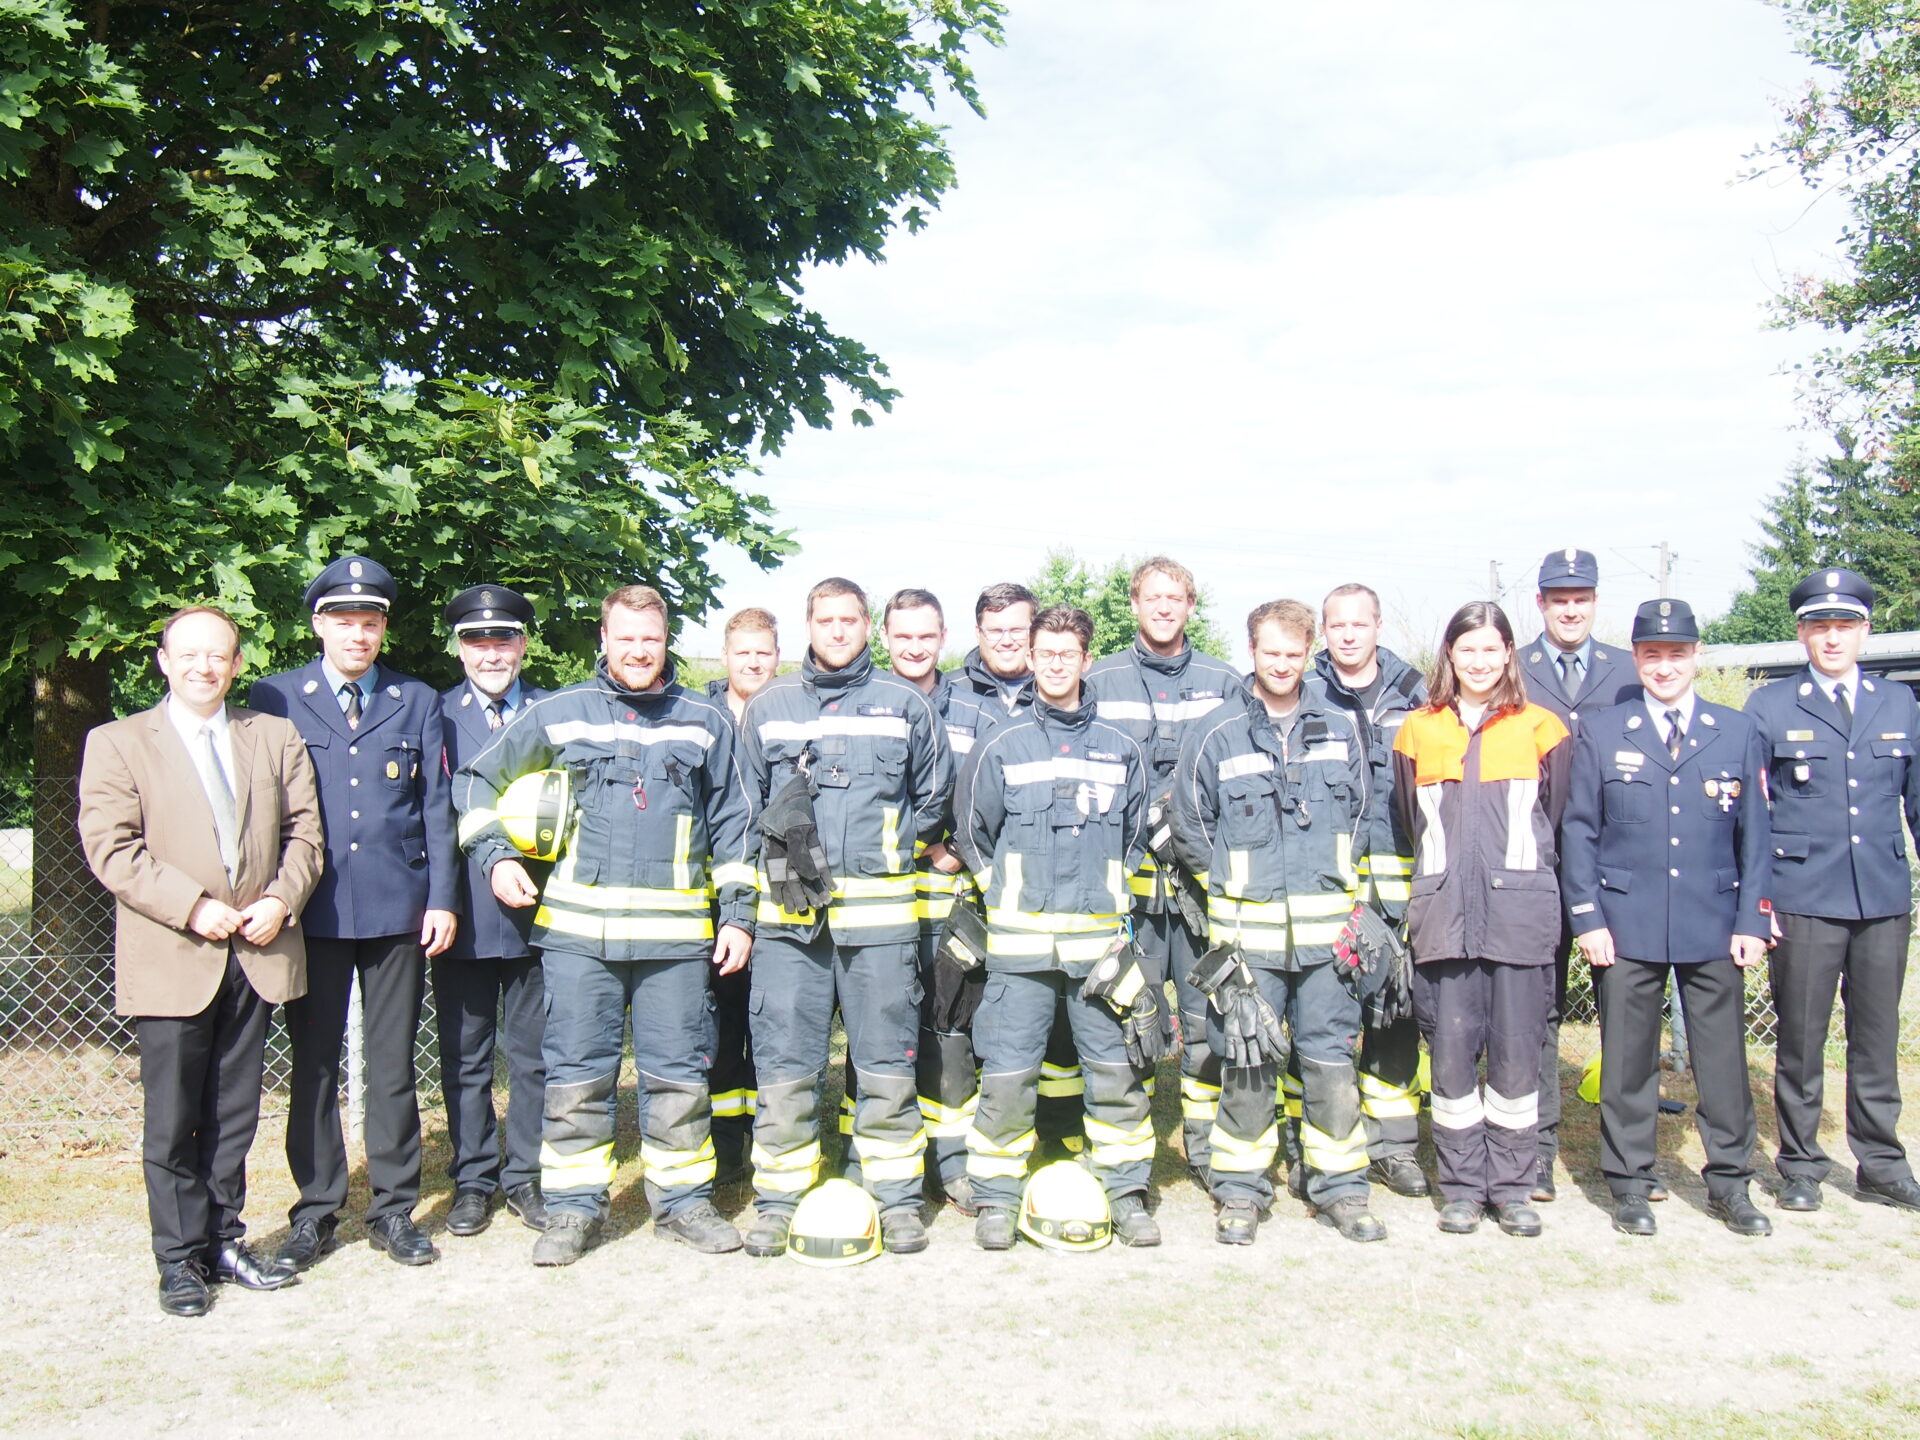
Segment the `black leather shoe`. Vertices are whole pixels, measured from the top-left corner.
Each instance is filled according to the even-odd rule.
[[[161,1263],[159,1267],[158,1302],[163,1312],[172,1316],[188,1318],[205,1315],[211,1306],[212,1298],[200,1262],[193,1260]]]
[[[368,1227],[368,1238],[372,1249],[385,1253],[397,1263],[410,1266],[428,1265],[439,1259],[439,1252],[408,1215],[392,1214],[371,1222]]]
[[[302,1220],[294,1224],[290,1236],[277,1255],[275,1263],[281,1268],[297,1273],[307,1270],[335,1247],[336,1220],[332,1217],[319,1220]]]
[[[1708,1199],[1707,1212],[1710,1216],[1723,1222],[1728,1229],[1739,1236],[1762,1237],[1772,1234],[1771,1222],[1752,1202],[1745,1190],[1722,1198]]]
[[[1663,1183],[1654,1178],[1650,1183],[1649,1189],[1646,1199],[1651,1203],[1664,1203],[1669,1199],[1670,1193]]]
[[[1536,1159],[1535,1179],[1529,1198],[1532,1203],[1550,1203],[1555,1201],[1557,1194],[1553,1169],[1553,1161],[1543,1156]]]
[[[1316,1219],[1322,1224],[1332,1227],[1343,1237],[1359,1243],[1366,1243],[1385,1239],[1387,1234],[1384,1223],[1370,1212],[1365,1195],[1348,1195],[1335,1200],[1324,1206],[1316,1207]]]
[[[1537,1212],[1532,1209],[1531,1205],[1523,1202],[1508,1202],[1492,1207],[1497,1226],[1502,1232],[1512,1236],[1529,1238],[1539,1236],[1542,1232],[1542,1222]]]
[[[506,1208],[518,1217],[526,1228],[543,1232],[548,1226],[548,1213],[543,1195],[536,1181],[529,1181],[509,1188],[505,1193]]]
[[[272,1261],[261,1261],[242,1240],[229,1240],[220,1245],[212,1260],[210,1278],[213,1283],[233,1283],[250,1290],[271,1291],[298,1283],[298,1274],[277,1256]]]
[[[1910,1210],[1920,1211],[1920,1185],[1912,1177],[1893,1181],[1883,1182],[1856,1181],[1857,1197],[1863,1201]]]
[[[487,1229],[491,1220],[491,1192],[475,1189],[458,1191],[446,1217],[446,1229],[452,1235],[462,1237],[477,1235]]]
[[[1657,1224],[1647,1198],[1637,1195],[1628,1195],[1615,1198],[1612,1222],[1614,1230],[1624,1234],[1640,1237],[1651,1237],[1657,1233]]]
[[[1430,1186],[1414,1155],[1407,1153],[1395,1153],[1371,1162],[1367,1176],[1372,1182],[1381,1184],[1397,1195],[1413,1198],[1425,1197],[1430,1194]]]
[[[1799,1212],[1814,1212],[1822,1207],[1819,1181],[1801,1177],[1787,1178],[1776,1195],[1776,1206],[1783,1210]]]

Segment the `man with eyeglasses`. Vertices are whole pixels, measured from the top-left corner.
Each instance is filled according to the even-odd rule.
[[[1144,1204],[1155,1140],[1142,1073],[1130,1062],[1122,1019],[1110,1001],[1087,993],[1087,980],[1123,937],[1130,899],[1126,882],[1145,852],[1145,770],[1139,748],[1118,726],[1099,720],[1082,689],[1094,627],[1085,611],[1063,606],[1043,610],[1032,625],[1036,702],[1030,713],[1002,727],[970,753],[954,795],[954,840],[986,901],[988,979],[973,1026],[983,1085],[969,1140],[968,1170],[978,1208],[975,1241],[986,1250],[1011,1248],[1022,1181],[1037,1142],[1034,1121],[1043,1058],[1056,1013],[1064,1006],[1087,1076],[1086,1121],[1089,1165],[1108,1193],[1114,1233],[1128,1246],[1157,1246],[1161,1233]]]

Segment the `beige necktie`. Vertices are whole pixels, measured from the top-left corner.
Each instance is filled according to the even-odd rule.
[[[238,827],[236,798],[220,759],[213,726],[209,724],[202,727],[199,733],[204,764],[209,777],[208,792],[214,817],[222,861],[230,879],[234,878],[238,861]]]

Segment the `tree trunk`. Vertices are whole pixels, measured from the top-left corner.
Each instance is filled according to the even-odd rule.
[[[78,777],[87,731],[111,719],[111,669],[107,660],[64,657],[34,674],[34,722],[32,944],[40,962],[41,1000],[34,1008],[56,1039],[68,1042],[91,1038],[112,1021],[113,902],[89,871],[77,836]]]

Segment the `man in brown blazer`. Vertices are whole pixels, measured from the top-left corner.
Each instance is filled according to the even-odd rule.
[[[80,781],[79,834],[93,872],[117,900],[116,1010],[135,1021],[145,1104],[143,1162],[162,1310],[181,1317],[203,1314],[211,1304],[208,1279],[266,1291],[294,1282],[294,1273],[255,1257],[242,1240],[246,1157],[257,1128],[267,1026],[272,1006],[306,993],[303,937],[294,923],[322,871],[323,838],[313,769],[299,732],[287,720],[225,705],[226,696],[242,664],[237,626],[217,608],[189,606],[168,619],[157,658],[170,694],[151,710],[96,728],[88,736]]]

